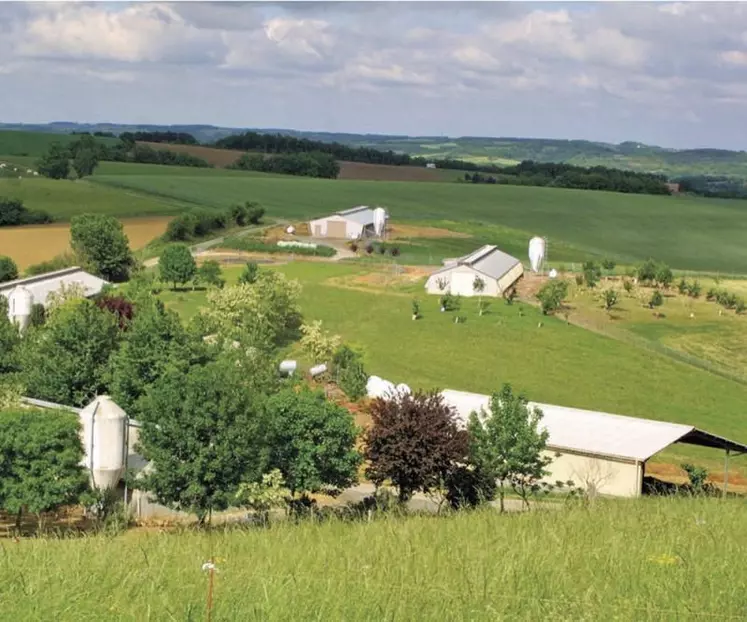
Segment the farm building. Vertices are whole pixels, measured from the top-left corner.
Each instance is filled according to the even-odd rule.
[[[646,462],[653,456],[674,443],[682,443],[724,450],[728,461],[729,455],[747,454],[747,446],[718,436],[691,426],[558,406],[530,402],[528,406],[539,408],[544,414],[539,426],[548,430],[547,453],[553,459],[547,469],[550,473],[544,480],[549,483],[573,481],[574,485],[604,495],[624,497],[638,497],[642,493]],[[442,394],[446,402],[456,410],[462,423],[466,424],[472,412],[485,412],[489,409],[490,396],[445,389]]]
[[[343,239],[357,239],[378,235],[383,231],[387,218],[386,211],[381,208],[372,208],[368,206],[360,206],[338,212],[329,216],[309,221],[310,232],[313,237],[323,237]],[[376,225],[377,211],[382,221],[378,233]]]
[[[523,265],[519,260],[503,252],[493,245],[486,245],[470,254],[457,259],[445,261],[444,267],[432,274],[428,279],[425,286],[428,294],[450,293],[454,295],[469,296],[480,294],[488,296],[500,296],[516,282],[523,274]],[[483,292],[477,292],[474,287],[476,276],[484,282],[484,288]]]
[[[33,295],[33,303],[38,303],[46,305],[49,294],[57,291],[64,286],[68,287],[74,284],[79,284],[85,288],[86,296],[93,296],[99,294],[108,282],[83,270],[79,267],[72,267],[39,275],[7,282],[0,284],[0,294],[8,298],[13,289],[20,286],[26,289]]]

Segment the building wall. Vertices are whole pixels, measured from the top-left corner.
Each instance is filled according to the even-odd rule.
[[[547,450],[546,455],[553,458],[553,462],[547,467],[551,474],[543,480],[549,483],[572,480],[575,486],[586,490],[595,489],[597,494],[621,497],[638,497],[641,492],[642,473],[643,467],[641,463],[623,461],[605,457],[581,455],[563,451],[557,458],[554,450]]]
[[[524,266],[519,262],[518,264],[498,280],[498,284],[499,294],[501,295],[515,283],[524,273]]]
[[[328,223],[333,222],[337,223],[341,222],[346,223],[346,239],[355,239],[362,236],[364,228],[364,226],[355,222],[347,220],[340,216],[331,216],[321,219],[313,220],[309,222],[310,232],[312,236],[326,237],[329,235],[328,230]],[[319,228],[319,232],[317,235],[317,228]]]
[[[498,297],[516,281],[523,273],[523,267],[520,263],[499,280],[490,278],[480,273],[468,266],[457,266],[433,275],[426,281],[426,293],[431,294],[440,294],[444,293],[438,288],[438,279],[444,279],[450,282],[445,291],[454,294],[469,297],[478,295],[474,292],[473,285],[475,276],[482,278],[485,283],[485,289],[480,295]]]

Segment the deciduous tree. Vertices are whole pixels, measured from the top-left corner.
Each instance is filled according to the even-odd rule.
[[[70,172],[70,154],[69,150],[58,142],[55,142],[50,145],[48,152],[38,160],[36,167],[40,175],[53,179],[67,179]]]
[[[2,283],[14,280],[18,278],[18,269],[16,264],[10,257],[4,256],[0,256],[0,283]]]
[[[355,447],[357,432],[351,413],[326,399],[324,392],[304,389],[287,388],[270,397],[267,403],[266,438],[269,454],[269,467],[279,469],[283,474],[286,484],[292,492],[317,492],[325,487],[344,488],[354,483],[361,457]]]
[[[466,434],[460,431],[457,425],[457,415],[438,392],[425,393],[419,392],[414,394],[399,393],[391,399],[378,398],[372,402],[370,413],[373,421],[365,436],[365,457],[369,464],[366,470],[367,475],[377,486],[390,479],[398,489],[400,502],[407,502],[415,491],[429,492],[439,487],[456,462],[464,460],[467,450]]]
[[[121,281],[126,279],[133,262],[128,239],[124,232],[122,224],[118,219],[102,214],[84,214],[72,217],[70,226],[71,244],[73,249],[87,267],[104,278],[113,281]]]
[[[41,515],[65,505],[77,504],[88,489],[88,476],[81,465],[83,450],[79,432],[80,425],[78,416],[73,413],[29,410],[20,410],[0,413],[0,508],[16,517],[16,527],[20,529],[23,512],[29,512],[37,515],[41,528]]]
[[[543,413],[535,407],[530,409],[525,396],[514,394],[510,384],[504,384],[501,390],[491,396],[489,412],[472,413],[468,427],[470,438],[470,458],[472,463],[484,473],[498,481],[499,487],[500,509],[504,512],[504,500],[507,487],[511,486],[528,505],[528,496],[534,491],[538,481],[547,474],[546,467],[552,460],[544,454],[548,435],[547,431],[538,429]]]
[[[116,318],[111,314],[98,308],[93,302],[84,299],[67,302],[49,317],[44,327],[28,333],[20,349],[22,378],[30,396],[63,404],[80,407],[85,405],[97,395],[105,393],[107,389],[107,373],[110,357],[117,347],[119,332]]]
[[[143,476],[139,486],[150,492],[158,502],[179,510],[194,513],[203,525],[213,512],[223,510],[237,502],[236,495],[242,483],[258,482],[265,471],[261,397],[247,387],[244,371],[230,359],[220,359],[206,364],[193,366],[186,374],[180,368],[170,366],[148,391],[143,401],[139,446],[143,457],[152,462],[152,469]]]
[[[196,263],[188,247],[184,244],[175,243],[167,246],[164,250],[159,259],[159,270],[162,281],[173,283],[173,287],[175,290],[178,284],[185,284],[193,279],[197,270]]]

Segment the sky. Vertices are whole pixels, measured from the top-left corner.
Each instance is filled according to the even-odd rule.
[[[693,2],[574,3],[420,2],[167,3],[0,3],[0,121],[35,123],[55,121],[181,124],[417,135],[543,137],[621,142],[628,140],[677,148],[700,147],[747,149],[747,3]]]

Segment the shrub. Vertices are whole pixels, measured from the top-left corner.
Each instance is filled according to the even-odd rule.
[[[603,294],[604,298],[604,306],[607,311],[611,310],[617,303],[618,299],[617,292],[611,289],[607,289]]]
[[[370,255],[373,253],[374,249],[374,248],[373,244],[369,243],[365,246],[365,249],[366,253]]]
[[[0,197],[0,227],[7,226],[38,224],[46,224],[52,222],[51,216],[46,212],[39,210],[30,210],[26,208],[21,200]]]
[[[225,281],[222,277],[222,272],[219,262],[212,260],[202,262],[195,275],[195,280],[211,286],[219,287],[223,287]]]
[[[579,274],[575,275],[575,282],[577,286],[582,286],[584,283],[584,275],[582,274]]]
[[[29,321],[31,326],[37,327],[45,325],[46,320],[46,310],[43,304],[39,303],[34,303],[31,309],[31,313]]]
[[[440,304],[441,308],[445,311],[455,311],[459,310],[461,303],[460,298],[449,293],[445,293],[440,299]]]
[[[418,318],[420,317],[420,303],[417,299],[413,299],[412,302],[412,312],[413,318],[417,319]]]
[[[26,268],[25,273],[28,276],[34,276],[74,266],[78,263],[77,258],[71,253],[64,253],[54,257],[53,259],[47,261],[32,265]]]
[[[255,282],[258,276],[259,267],[257,263],[251,261],[246,263],[242,272],[238,280],[239,284],[251,284]]]
[[[737,314],[743,314],[747,308],[743,299],[739,298],[736,303],[734,308]]]
[[[668,288],[673,281],[674,276],[671,269],[665,264],[661,263],[658,264],[655,277],[657,282],[661,287]]]
[[[713,287],[709,288],[709,289],[706,294],[706,300],[711,301],[715,300],[718,295],[718,290]]]
[[[473,508],[493,500],[496,494],[497,488],[495,480],[484,473],[481,469],[466,465],[459,465],[449,471],[444,483],[446,490],[445,496],[452,509],[457,510],[465,508]]]
[[[663,297],[660,291],[657,289],[653,291],[648,303],[649,308],[653,309],[662,305],[663,303]]]
[[[387,249],[386,245],[382,243],[383,244],[379,244],[377,248],[378,253],[382,255],[385,255],[387,251]]]
[[[3,283],[14,280],[18,278],[18,269],[16,264],[10,257],[4,256],[0,256],[0,283]]]
[[[566,281],[560,280],[554,280],[549,282],[540,289],[536,296],[540,303],[543,315],[548,315],[558,310],[561,306],[563,300],[567,294],[568,285]]]
[[[678,286],[678,292],[683,295],[687,292],[688,288],[688,284],[684,278],[683,278],[679,281]]]
[[[707,469],[687,463],[681,465],[681,468],[687,473],[690,485],[694,492],[702,492],[708,476],[708,472]]]
[[[276,244],[268,242],[255,238],[242,236],[243,237],[227,237],[221,245],[222,248],[227,248],[250,252],[257,252],[271,254],[291,254],[309,256],[331,257],[336,254],[336,250],[330,246],[318,245],[314,248],[297,246],[291,247],[281,247]]]
[[[358,400],[366,395],[366,388],[368,377],[363,365],[361,354],[353,350],[348,345],[343,345],[338,348],[333,357],[333,369],[337,378],[337,382],[340,387],[351,400]]]
[[[511,287],[505,292],[504,297],[507,305],[512,305],[518,294],[515,287]]]
[[[351,251],[355,253],[357,252],[359,247],[357,243],[358,242],[352,241],[349,246]]]
[[[323,330],[323,325],[321,319],[308,324],[301,325],[300,330],[303,336],[300,341],[301,348],[312,358],[314,363],[321,363],[330,360],[340,345],[341,338],[337,335],[331,334]]]
[[[602,260],[601,265],[602,263],[602,268],[608,271],[609,272],[613,271],[616,266],[616,262],[612,259],[608,258],[606,258]]]
[[[626,292],[626,293],[630,294],[632,292],[633,288],[633,284],[629,279],[628,281],[627,279],[623,281],[623,287]]]
[[[400,251],[399,247],[395,246],[392,246],[390,249],[390,253],[392,257],[396,257],[400,255]]]
[[[100,308],[114,314],[117,320],[120,330],[126,330],[134,316],[134,304],[122,296],[103,296],[96,301],[96,305]]]
[[[637,278],[643,283],[650,283],[655,282],[657,271],[657,263],[652,259],[648,259],[637,268]]]
[[[687,285],[687,294],[694,298],[698,298],[701,293],[701,287],[700,282],[696,280]]]
[[[595,287],[601,275],[601,269],[599,265],[592,261],[588,261],[584,263],[582,268],[584,280],[587,286],[591,288]]]

